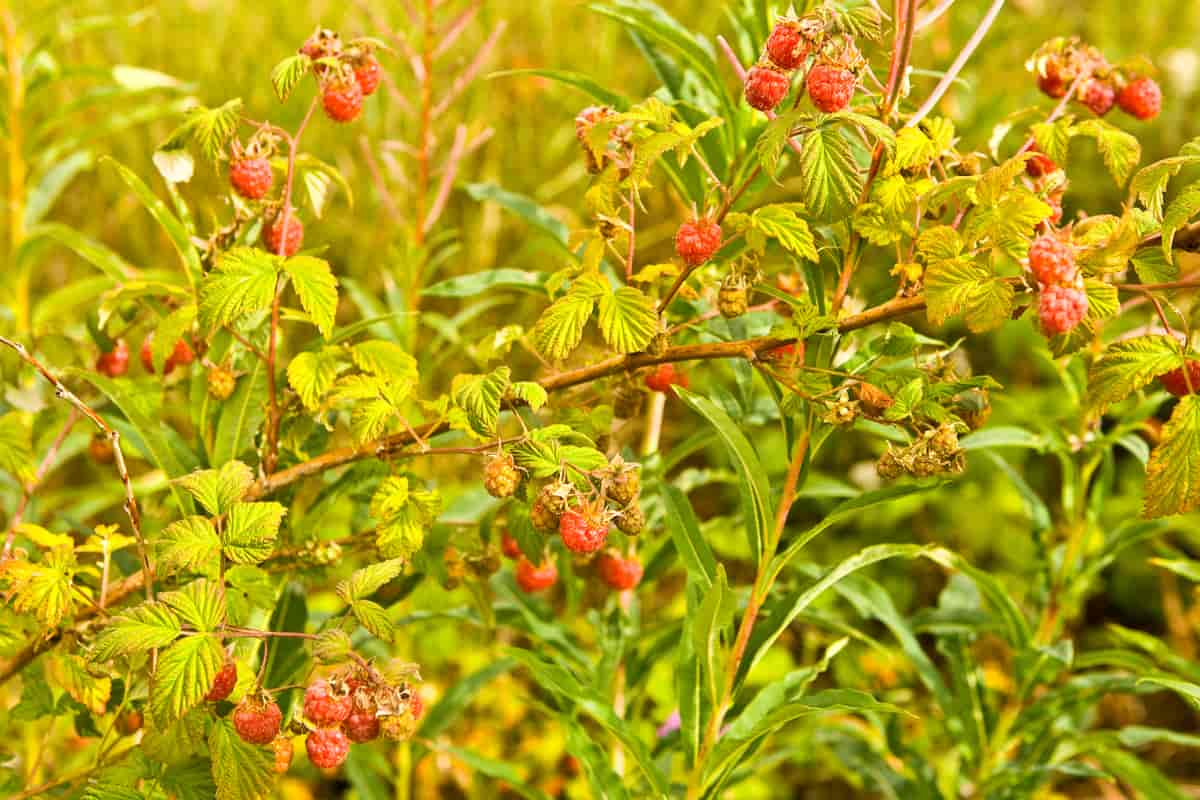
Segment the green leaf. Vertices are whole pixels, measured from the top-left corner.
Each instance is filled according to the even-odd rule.
[[[274,502],[238,502],[229,510],[222,533],[223,552],[232,563],[258,563],[266,559],[273,551],[281,522],[287,511],[281,504]]]
[[[464,374],[456,376],[452,382],[451,394],[454,404],[465,411],[472,429],[481,436],[493,436],[499,418],[500,406],[508,387],[511,370],[507,367],[501,367],[488,374]]]
[[[505,268],[490,270],[484,270],[446,279],[422,290],[422,296],[462,299],[477,296],[493,290],[505,289],[530,292],[539,294],[544,291],[547,279],[547,273]]]
[[[123,180],[134,192],[145,207],[167,234],[180,257],[189,280],[194,285],[199,282],[203,272],[198,251],[192,243],[189,232],[182,222],[175,216],[159,198],[155,196],[136,174],[115,160],[106,157],[104,160],[112,164]]]
[[[494,184],[486,183],[474,183],[465,185],[464,189],[471,198],[479,202],[489,201],[495,202],[544,232],[565,248],[569,233],[567,226],[530,198],[506,190]]]
[[[243,104],[240,98],[236,98],[215,109],[211,109],[200,106],[190,111],[188,119],[176,129],[158,149],[163,150],[174,150],[186,147],[190,144],[196,144],[205,158],[214,162],[222,155],[229,140],[235,134],[241,118]]]
[[[535,411],[543,407],[548,400],[548,393],[540,384],[532,381],[513,382],[509,387],[508,392],[514,401],[523,402]]]
[[[0,468],[24,484],[34,479],[36,474],[34,461],[31,423],[28,415],[18,411],[11,411],[0,417]]]
[[[298,637],[276,637],[271,639],[266,656],[267,661],[263,685],[267,688],[277,688],[298,683],[310,672],[311,664],[306,640]],[[307,588],[297,582],[289,582],[280,594],[271,615],[268,625],[270,631],[304,633],[308,621]],[[295,697],[294,692],[282,692],[277,695],[277,700],[285,717]],[[348,655],[340,660],[345,661]]]
[[[707,593],[716,577],[717,564],[711,549],[701,533],[698,521],[688,499],[679,489],[664,482],[662,486],[661,495],[664,507],[666,525],[675,547],[687,570],[689,578]]]
[[[933,261],[928,264],[925,272],[926,294],[930,323],[941,326],[953,315],[962,313],[972,332],[981,332],[998,326],[1008,319],[1011,314],[1015,290],[1012,285],[996,276],[985,266],[969,256],[960,256],[952,259]]]
[[[1162,248],[1167,261],[1173,261],[1173,245],[1176,232],[1198,213],[1200,213],[1200,181],[1186,187],[1175,197],[1167,208],[1163,218],[1162,229]]]
[[[265,419],[268,395],[266,370],[260,359],[255,359],[247,375],[239,381],[233,396],[221,405],[212,453],[210,459],[211,463],[223,463],[232,461],[252,450],[254,438]]]
[[[1099,119],[1091,119],[1078,123],[1075,127],[1076,133],[1094,138],[1104,163],[1118,185],[1123,185],[1141,158],[1141,145],[1135,136],[1109,123]]]
[[[1182,155],[1161,160],[1143,168],[1134,175],[1130,185],[1130,194],[1139,199],[1154,218],[1159,221],[1162,217],[1165,192],[1170,179],[1179,173],[1180,169],[1200,164],[1200,155]]]
[[[461,714],[477,693],[497,677],[511,670],[518,663],[509,657],[495,661],[453,684],[426,713],[421,722],[418,738],[432,741],[437,739]]]
[[[85,261],[96,267],[107,276],[118,282],[126,281],[133,277],[135,270],[118,254],[99,242],[68,226],[56,223],[45,223],[32,228],[26,234],[26,238],[14,258],[14,263],[21,263],[25,252],[41,239],[49,239],[68,248]]]
[[[221,553],[221,542],[211,523],[207,518],[199,516],[189,516],[169,524],[160,534],[158,560],[157,564],[159,572],[166,574],[175,571],[183,571],[202,572],[215,563],[215,559]]]
[[[1154,449],[1146,469],[1146,484],[1143,516],[1150,518],[1185,513],[1200,507],[1200,395],[1189,395],[1181,399],[1163,429],[1161,441]]]
[[[218,260],[212,273],[206,277],[201,288],[201,301],[199,309],[199,321],[206,332],[233,322],[246,314],[270,308],[274,299],[278,277],[279,258],[267,251],[244,247],[237,247],[223,253]]]
[[[97,635],[91,651],[92,660],[100,662],[169,645],[181,634],[181,620],[165,604],[157,602],[147,602],[116,617]]]
[[[185,637],[159,653],[157,668],[153,678],[149,706],[157,722],[165,727],[203,701],[218,672],[225,662],[226,653],[215,636],[200,635]]]
[[[691,647],[699,660],[707,694],[708,706],[715,708],[718,702],[723,673],[722,631],[731,624],[735,608],[735,601],[729,587],[723,566],[718,564],[715,580],[708,589],[699,606],[689,618],[688,622],[693,643]]]
[[[208,737],[208,747],[212,762],[212,772],[217,787],[216,800],[263,800],[272,795],[275,786],[274,757],[270,748],[245,743],[237,734],[229,720],[218,720],[211,726]]]
[[[329,264],[325,260],[310,256],[295,256],[284,261],[283,269],[289,276],[303,308],[326,339],[331,337],[338,303],[337,280],[333,275]]]
[[[401,574],[407,562],[401,559],[393,559],[372,564],[355,571],[348,581],[343,581],[339,583],[336,590],[339,597],[348,603],[356,600],[368,598],[378,590]]]
[[[443,744],[438,746],[438,752],[446,754],[460,760],[473,770],[492,779],[505,787],[507,791],[517,794],[530,800],[550,800],[550,796],[541,790],[528,785],[521,780],[521,772],[514,766],[506,762],[486,757],[472,750]]]
[[[487,78],[492,79],[504,77],[541,77],[571,86],[580,90],[602,103],[620,111],[627,110],[630,104],[626,97],[610,90],[596,82],[591,77],[584,73],[561,70],[539,69],[517,69],[491,73]]]
[[[394,627],[389,618],[386,610],[379,604],[369,600],[356,600],[350,604],[350,609],[360,624],[375,636],[385,642],[391,642],[394,637]]]
[[[271,73],[271,82],[276,95],[280,102],[286,102],[296,86],[309,72],[313,66],[312,59],[304,53],[298,53],[284,59],[276,64]]]
[[[1152,382],[1157,377],[1183,365],[1184,359],[1179,342],[1172,337],[1164,335],[1148,335],[1124,340],[1110,345],[1101,357],[1093,363],[1088,376],[1090,401],[1093,408],[1101,411]]]
[[[815,128],[803,136],[801,143],[802,150],[798,158],[802,188],[800,195],[816,215],[825,218],[833,217],[839,212],[853,207],[861,191],[862,178],[849,143],[836,127]]]
[[[658,330],[658,319],[654,302],[639,289],[624,285],[611,294],[606,293],[599,299],[598,320],[601,332],[606,342],[618,353],[626,354],[640,351],[648,344]]]
[[[179,590],[160,595],[160,599],[175,611],[184,622],[201,632],[214,632],[222,626],[226,617],[223,590],[217,582],[204,579],[192,581]]]
[[[193,472],[176,480],[177,484],[187,490],[212,516],[222,516],[237,502],[241,499],[254,483],[254,474],[250,467],[239,461],[230,461],[219,468]]]
[[[593,311],[595,303],[592,297],[571,292],[553,303],[539,318],[532,333],[535,346],[542,354],[551,359],[564,359],[579,345],[585,326]]]
[[[363,371],[388,380],[394,383],[414,383],[418,376],[417,360],[396,343],[382,340],[368,340],[355,345],[352,350],[352,358],[356,366]]]
[[[317,351],[307,351],[299,354],[290,361],[287,368],[288,383],[300,398],[306,409],[315,411],[328,391],[333,387],[342,363],[340,348],[327,347]]]
[[[196,317],[197,310],[194,304],[189,303],[180,307],[169,314],[157,325],[151,344],[151,356],[155,371],[161,373],[167,360],[172,354],[180,340],[185,338],[185,334],[191,329]]]

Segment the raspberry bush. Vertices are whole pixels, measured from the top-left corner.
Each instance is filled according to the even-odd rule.
[[[871,3],[727,4],[713,40],[648,0],[595,3],[604,25],[633,35],[637,82],[556,69],[506,69],[473,86],[499,60],[503,27],[474,5],[412,4],[404,31],[368,1],[344,32],[316,26],[260,75],[265,92],[236,99],[144,67],[61,71],[72,40],[103,24],[89,17],[56,33],[0,4],[5,60],[10,285],[4,295],[0,466],[7,519],[0,565],[0,722],[14,742],[0,747],[0,785],[14,797],[106,798],[327,796],[684,798],[819,797],[1190,797],[1200,681],[1194,584],[1200,580],[1200,359],[1195,338],[1200,139],[1156,160],[1143,157],[1142,130],[1183,113],[1150,58],[1123,57],[1075,37],[1038,42],[1018,65],[1025,94],[992,93],[961,78],[1006,5],[994,0],[976,16],[954,5],[895,0],[885,16]],[[565,176],[533,196],[483,180],[520,145],[487,95],[505,85],[541,95],[515,112],[553,116],[562,136],[537,141],[546,163],[571,148]],[[119,228],[98,237],[52,217],[67,185],[91,180],[121,187],[119,208],[153,226],[154,260],[137,265]],[[43,137],[105,100],[137,108],[83,139]],[[87,75],[99,86],[39,120],[42,82]],[[109,136],[169,122],[155,148],[124,164]],[[973,105],[999,110],[983,125],[963,125]],[[478,239],[488,232],[508,249],[485,256]],[[1084,203],[1101,180],[1117,202]]]

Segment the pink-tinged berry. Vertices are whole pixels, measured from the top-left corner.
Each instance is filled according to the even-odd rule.
[[[1042,177],[1058,170],[1058,165],[1048,156],[1035,148],[1030,151],[1032,155],[1026,163],[1026,171],[1029,176],[1036,178]]]
[[[667,392],[673,384],[687,389],[690,380],[687,375],[677,370],[673,364],[668,363],[660,365],[645,377],[645,385],[654,392]]]
[[[377,59],[373,56],[366,56],[354,69],[354,76],[364,97],[372,95],[377,89],[381,81],[382,69]]]
[[[266,227],[265,234],[266,243],[270,252],[286,257],[290,257],[299,251],[303,241],[304,231],[302,223],[294,212],[286,212],[278,214],[271,223]]]
[[[95,366],[96,371],[110,378],[117,378],[127,373],[130,354],[127,343],[123,340],[117,340],[112,350],[101,354],[97,359]]]
[[[608,536],[608,523],[601,518],[599,509],[586,508],[580,509],[569,509],[560,518],[559,530],[564,546],[572,552],[584,554],[594,553],[606,543]]]
[[[775,26],[767,40],[766,47],[767,54],[771,62],[776,66],[785,70],[794,70],[801,66],[807,57],[808,45],[796,24],[787,22],[780,22]]]
[[[752,68],[746,75],[744,90],[747,102],[751,107],[764,112],[773,110],[783,101],[790,91],[790,78],[786,73],[773,67],[760,65]]]
[[[341,725],[349,741],[356,743],[364,743],[378,738],[380,734],[380,720],[373,709],[363,709],[355,708]]]
[[[675,238],[676,253],[690,267],[696,267],[708,261],[721,247],[723,235],[720,225],[714,221],[706,219],[687,220],[679,226]]]
[[[251,744],[264,745],[273,741],[279,733],[282,719],[281,710],[275,702],[248,696],[235,710],[232,716],[234,727],[240,738]]]
[[[1051,285],[1042,290],[1039,301],[1038,314],[1042,330],[1048,336],[1064,334],[1074,329],[1085,318],[1088,308],[1088,299],[1084,289],[1073,286]]]
[[[320,728],[309,732],[306,738],[306,749],[310,762],[315,766],[321,769],[331,769],[340,766],[345,760],[349,751],[350,743],[345,733],[339,728]]]
[[[1148,77],[1140,77],[1130,82],[1123,87],[1116,97],[1116,103],[1122,110],[1140,120],[1148,120],[1158,115],[1161,109],[1162,95],[1161,90],[1157,82]]]
[[[526,593],[533,593],[549,588],[556,583],[559,574],[553,560],[545,559],[541,565],[535,565],[523,556],[518,559],[515,572],[516,581],[519,587]]]
[[[170,374],[178,366],[185,366],[192,363],[194,359],[194,353],[185,340],[180,339],[164,362],[163,371],[164,376]],[[154,334],[150,333],[144,340],[140,352],[140,360],[146,371],[154,373],[152,346]]]
[[[506,532],[503,532],[501,539],[501,550],[506,557],[512,559],[517,559],[521,557],[522,551],[517,540]]]
[[[350,694],[332,685],[327,680],[319,679],[307,687],[304,700],[304,716],[316,726],[332,726],[343,722],[349,715],[353,707],[353,700]]]
[[[597,572],[604,583],[611,588],[618,591],[624,591],[632,589],[637,586],[643,576],[643,568],[640,562],[635,558],[624,558],[614,553],[605,553],[598,557],[596,564]]]
[[[855,74],[844,67],[833,64],[818,64],[810,70],[807,79],[807,87],[810,99],[817,108],[826,113],[838,112],[848,106],[853,96],[857,80]]]
[[[259,200],[266,196],[270,190],[273,182],[273,173],[269,160],[262,157],[246,157],[231,162],[229,172],[230,182],[235,191],[243,197],[252,200]]]
[[[1112,108],[1115,103],[1116,93],[1111,84],[1096,78],[1088,78],[1079,85],[1076,95],[1079,102],[1098,116],[1105,116]]]
[[[420,720],[423,715],[424,709],[424,702],[419,693],[414,692],[410,700],[409,707],[409,713],[414,720]]]
[[[205,698],[209,703],[224,700],[231,694],[237,683],[237,669],[234,661],[226,661],[215,677],[212,685]]]
[[[1077,271],[1074,250],[1071,245],[1053,234],[1038,237],[1031,245],[1029,251],[1029,268],[1039,282],[1044,285],[1068,283],[1075,278]]]
[[[1160,383],[1171,395],[1182,397],[1192,393],[1200,392],[1200,360],[1188,360],[1187,365],[1187,374],[1185,378],[1184,368],[1180,367],[1157,377]],[[1188,385],[1189,379],[1191,386],[1190,391]]]
[[[1056,225],[1061,223],[1063,215],[1062,193],[1055,193],[1047,196],[1046,201],[1051,208],[1050,214],[1047,218],[1051,224]]]
[[[353,78],[347,79],[343,77],[329,82],[322,89],[322,105],[327,117],[336,122],[345,123],[355,120],[361,113],[363,106],[363,91],[358,81]]]
[[[294,744],[292,740],[288,735],[274,739],[272,743],[274,758],[273,771],[277,774],[282,774],[288,771],[292,762],[294,753]]]

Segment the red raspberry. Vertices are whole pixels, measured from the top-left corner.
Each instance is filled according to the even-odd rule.
[[[598,550],[607,542],[608,526],[600,517],[596,510],[584,507],[582,510],[570,509],[565,512],[560,520],[559,531],[565,546],[573,552],[587,554]]]
[[[237,673],[236,664],[232,661],[226,661],[217,674],[210,689],[205,698],[208,702],[214,702],[224,700],[232,693],[237,681]]]
[[[130,709],[117,718],[116,723],[116,727],[119,733],[123,736],[130,736],[142,729],[144,720],[142,712],[136,709]]]
[[[251,744],[264,745],[270,743],[279,734],[282,717],[281,710],[275,702],[249,696],[241,702],[232,715],[234,727],[240,738]]]
[[[505,531],[501,538],[501,549],[504,555],[511,559],[517,559],[521,557],[522,551],[519,544],[516,539],[511,536]]]
[[[504,498],[513,495],[520,484],[521,474],[512,455],[505,452],[501,452],[490,457],[485,466],[483,483],[489,494],[497,498]]]
[[[379,738],[380,733],[380,720],[373,709],[363,709],[355,708],[342,724],[342,728],[350,742],[363,743]]]
[[[673,384],[687,389],[689,382],[687,375],[678,371],[672,363],[666,363],[660,365],[652,372],[646,376],[645,381],[646,386],[653,391],[660,392],[667,392]]]
[[[807,80],[807,86],[810,99],[817,108],[826,113],[838,112],[848,106],[853,96],[857,80],[853,72],[843,67],[833,64],[818,64],[810,70]]]
[[[253,200],[261,199],[267,195],[272,185],[273,179],[273,174],[269,160],[261,157],[249,157],[230,162],[229,175],[231,184],[235,191],[243,197]]]
[[[359,116],[363,107],[363,91],[356,79],[348,79],[343,78],[326,83],[322,90],[322,104],[326,114],[331,120],[341,123],[351,122]]]
[[[1104,116],[1111,110],[1115,102],[1115,90],[1109,83],[1096,78],[1088,78],[1081,83],[1077,90],[1077,98],[1079,102],[1098,116]]]
[[[612,589],[620,591],[630,590],[637,586],[643,574],[643,568],[640,562],[635,558],[625,558],[613,553],[604,553],[597,560],[596,567],[601,580]]]
[[[350,743],[345,733],[339,728],[321,728],[309,732],[306,738],[306,749],[310,762],[315,766],[321,769],[331,769],[340,766],[345,760],[349,751]]]
[[[95,366],[96,371],[111,378],[118,378],[127,372],[130,355],[127,343],[123,340],[117,340],[114,345],[113,350],[101,354],[97,359]]]
[[[696,267],[706,262],[720,249],[723,238],[722,229],[717,222],[706,219],[687,220],[679,226],[675,238],[676,252],[689,267]]]
[[[1039,237],[1031,245],[1029,251],[1029,267],[1039,282],[1044,285],[1069,283],[1076,276],[1076,266],[1074,250],[1071,246],[1053,234]]]
[[[302,223],[294,212],[280,213],[266,229],[265,233],[268,249],[273,253],[286,257],[290,257],[299,251],[303,240],[304,230]]]
[[[744,87],[746,100],[751,107],[764,112],[772,110],[782,102],[790,90],[790,78],[786,73],[768,65],[754,66],[747,74]]]
[[[1160,383],[1170,394],[1179,397],[1189,395],[1188,379],[1190,379],[1193,394],[1200,391],[1200,360],[1189,360],[1186,365],[1188,374],[1185,379],[1183,366],[1157,377]]]
[[[349,715],[353,707],[353,700],[349,693],[339,690],[324,679],[317,679],[306,689],[304,703],[304,716],[316,726],[332,726],[343,722]]]
[[[1066,94],[1071,80],[1064,74],[1061,66],[1055,62],[1048,62],[1044,68],[1044,74],[1038,74],[1038,86],[1041,91],[1052,98],[1063,98]]]
[[[805,346],[803,342],[793,342],[776,347],[762,353],[761,357],[766,360],[775,361],[791,360],[802,361],[805,354]]]
[[[272,747],[274,752],[274,762],[273,769],[275,773],[280,774],[286,773],[289,769],[294,755],[294,744],[290,736],[284,736],[275,739],[272,743]]]
[[[370,96],[376,91],[381,81],[382,71],[378,60],[373,56],[366,56],[354,69],[354,76],[363,96]]]
[[[414,720],[418,720],[423,716],[424,706],[423,700],[419,694],[414,692],[411,697],[409,704],[409,712]]]
[[[1048,156],[1038,150],[1035,146],[1030,151],[1032,154],[1031,158],[1026,162],[1026,171],[1029,176],[1036,178],[1042,177],[1058,170],[1058,165]]]
[[[1148,120],[1156,116],[1160,112],[1162,98],[1161,89],[1155,81],[1148,77],[1141,77],[1132,81],[1122,88],[1116,98],[1116,103],[1122,110],[1140,120]]]
[[[1045,288],[1041,294],[1038,307],[1038,315],[1043,332],[1048,336],[1066,333],[1075,328],[1084,318],[1088,309],[1088,300],[1084,289],[1073,286],[1052,285]]]
[[[766,46],[767,55],[772,63],[781,69],[790,70],[796,69],[804,63],[808,50],[807,42],[803,38],[797,25],[787,22],[779,22],[773,29],[767,41]]]
[[[523,556],[518,559],[516,569],[516,580],[520,588],[527,593],[531,593],[547,589],[556,583],[558,575],[557,568],[552,560],[546,559],[540,566],[536,566]],[[415,708],[417,704],[417,696],[414,695],[411,707]]]
[[[171,353],[164,362],[163,375],[168,375],[178,366],[191,364],[194,359],[194,353],[185,340],[180,339]],[[154,369],[152,350],[153,332],[144,339],[140,352],[140,360],[146,370],[153,373]]]
[[[1050,195],[1046,198],[1046,202],[1051,206],[1051,212],[1047,219],[1054,225],[1060,224],[1062,220],[1063,210],[1062,200],[1063,196],[1062,192],[1057,192]]]

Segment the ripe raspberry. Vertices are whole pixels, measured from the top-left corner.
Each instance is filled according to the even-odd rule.
[[[764,112],[772,110],[782,102],[790,90],[790,78],[786,73],[767,65],[754,66],[747,74],[745,81],[745,97],[749,106]]]
[[[618,513],[614,520],[616,527],[627,536],[639,536],[645,528],[645,516],[639,505],[632,503]]]
[[[292,738],[288,736],[282,736],[272,741],[272,748],[274,752],[274,760],[273,771],[277,774],[281,774],[285,773],[289,770],[294,754],[294,744]]]
[[[1042,177],[1058,170],[1058,165],[1048,156],[1036,149],[1036,147],[1031,150],[1032,156],[1026,163],[1026,171],[1028,175],[1034,178]]]
[[[653,391],[660,392],[667,392],[672,385],[678,385],[684,388],[688,388],[689,380],[686,375],[676,370],[672,363],[660,364],[653,372],[646,376],[645,381],[646,386]]]
[[[721,247],[723,235],[719,223],[705,219],[687,220],[678,228],[675,239],[676,253],[690,267],[696,267],[708,261]]]
[[[163,372],[164,376],[169,375],[177,366],[190,364],[194,359],[194,354],[190,347],[185,340],[180,339],[171,353],[164,362]],[[153,361],[152,346],[154,334],[150,333],[144,340],[140,352],[140,360],[146,370],[151,373],[155,372]]]
[[[367,55],[354,69],[354,77],[364,97],[372,95],[377,89],[381,81],[382,71],[378,60],[373,56]]]
[[[112,350],[101,354],[97,359],[95,366],[96,371],[111,378],[118,378],[127,372],[130,355],[127,343],[123,339],[116,341]]]
[[[331,769],[340,766],[345,760],[349,751],[350,743],[345,733],[339,728],[322,728],[308,732],[305,744],[309,760],[315,766],[321,769]]]
[[[1058,99],[1064,97],[1073,78],[1065,74],[1062,65],[1052,60],[1044,66],[1043,74],[1038,75],[1038,86],[1041,91],[1050,97]]]
[[[266,196],[270,190],[273,182],[273,174],[269,160],[262,157],[247,157],[231,162],[229,173],[231,185],[238,194],[247,199],[258,200]]]
[[[1160,112],[1162,98],[1161,89],[1155,81],[1148,77],[1141,77],[1132,81],[1122,88],[1116,98],[1116,103],[1122,110],[1140,120],[1148,120],[1156,116]]]
[[[761,354],[761,358],[771,361],[780,361],[803,360],[805,352],[804,342],[793,342],[773,348]]]
[[[512,559],[516,559],[520,557],[522,553],[520,546],[517,540],[506,532],[503,532],[501,539],[501,550],[506,557]]]
[[[787,22],[781,22],[776,24],[767,41],[766,46],[767,55],[772,63],[779,68],[787,70],[794,70],[802,65],[807,55],[808,47],[797,25]]]
[[[1071,245],[1052,234],[1039,237],[1031,245],[1029,251],[1029,266],[1031,271],[1041,284],[1046,285],[1067,283],[1074,279],[1077,271],[1074,250]]]
[[[379,738],[380,733],[380,720],[373,709],[359,709],[355,708],[343,723],[342,728],[350,742],[363,743]]]
[[[825,113],[837,112],[848,106],[853,96],[857,80],[853,72],[843,67],[833,64],[818,64],[809,71],[807,82],[809,96],[815,106]]]
[[[501,452],[490,457],[485,466],[484,475],[484,485],[489,494],[497,498],[504,498],[513,495],[520,484],[521,474],[511,453]]]
[[[559,531],[565,546],[573,552],[587,554],[599,550],[606,542],[608,535],[608,525],[599,515],[598,510],[585,507],[581,509],[570,509],[565,512],[560,520]]]
[[[596,563],[597,572],[603,582],[612,589],[619,591],[630,590],[637,586],[643,576],[643,568],[640,562],[635,558],[623,558],[618,554],[607,552],[599,556]]]
[[[556,583],[558,575],[557,568],[552,560],[546,559],[540,566],[536,566],[523,556],[518,559],[515,574],[517,583],[524,592],[531,593],[547,589]]]
[[[613,476],[606,493],[608,498],[621,506],[626,506],[635,500],[640,492],[640,467],[634,463],[624,467]]]
[[[1188,380],[1189,378],[1193,392],[1200,392],[1200,360],[1188,360],[1187,365],[1187,377],[1185,378],[1183,366],[1157,377],[1160,383],[1170,394],[1179,397],[1189,395]]]
[[[304,716],[316,726],[330,726],[339,724],[347,718],[353,707],[353,699],[344,687],[331,685],[329,681],[319,678],[306,688],[304,703]]]
[[[138,709],[130,709],[117,718],[116,723],[116,727],[121,736],[131,736],[141,729],[143,725],[143,714]]]
[[[286,257],[290,257],[299,251],[303,240],[304,228],[297,215],[293,212],[286,212],[278,215],[265,230],[265,238],[270,252]]]
[[[1077,90],[1077,98],[1079,102],[1098,116],[1105,116],[1112,108],[1115,102],[1115,91],[1111,84],[1096,78],[1088,78],[1081,83]]]
[[[209,691],[206,695],[205,699],[210,702],[225,700],[232,692],[236,685],[237,679],[237,673],[236,664],[232,661],[226,661],[217,674]]]
[[[236,708],[232,716],[234,727],[240,738],[251,744],[264,745],[271,742],[279,734],[282,717],[281,710],[275,702],[256,697],[247,697]]]
[[[88,449],[90,457],[98,464],[103,465],[108,465],[112,464],[115,458],[115,449],[109,436],[103,433],[97,433],[91,438]]]
[[[1075,328],[1086,315],[1088,308],[1088,299],[1084,290],[1074,286],[1053,285],[1044,289],[1041,294],[1038,307],[1038,315],[1043,332],[1050,336],[1066,333]]]
[[[343,123],[354,121],[360,114],[363,107],[363,91],[356,79],[342,77],[325,84],[322,90],[322,104],[327,117],[336,122]]]
[[[216,399],[223,401],[228,399],[233,393],[236,388],[237,377],[229,370],[218,366],[210,370],[207,377],[207,389],[209,394]]]

